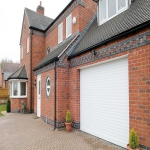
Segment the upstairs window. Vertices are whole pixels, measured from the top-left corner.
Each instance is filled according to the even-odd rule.
[[[70,14],[66,19],[66,38],[70,36],[72,33],[72,15]]]
[[[99,3],[99,25],[102,24],[115,16],[122,12],[128,8],[128,0],[100,0]]]
[[[28,37],[27,40],[27,53],[29,53],[30,45],[30,37]]]
[[[22,45],[20,49],[21,59],[23,59],[23,47]]]
[[[62,23],[58,25],[58,44],[62,42],[63,40],[63,23]]]

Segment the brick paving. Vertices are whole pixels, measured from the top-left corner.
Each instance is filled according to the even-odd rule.
[[[68,133],[63,129],[53,131],[53,127],[52,127],[44,122],[39,118],[40,119],[34,119],[33,114],[14,114],[10,113],[9,115],[5,113],[5,116],[1,117],[0,118],[0,134],[1,132],[0,141],[0,150],[123,150],[125,149],[116,146],[100,139],[78,130],[72,130],[72,132]]]

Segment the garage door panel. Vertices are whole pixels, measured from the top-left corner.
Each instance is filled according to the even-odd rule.
[[[96,136],[116,144],[125,147],[128,141],[129,123],[129,111],[128,88],[128,65],[127,58],[122,59],[99,65],[83,69],[80,72],[80,114],[81,130],[82,130]]]

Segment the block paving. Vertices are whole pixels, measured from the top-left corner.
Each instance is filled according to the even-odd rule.
[[[124,148],[119,147],[108,142],[78,130],[73,129],[70,133],[66,132],[65,129],[57,129],[53,131],[53,127],[45,123],[41,118],[35,119],[34,114],[19,114],[11,113],[9,114],[5,113],[5,116],[0,117],[0,129],[1,133],[0,140],[0,150],[124,150]]]

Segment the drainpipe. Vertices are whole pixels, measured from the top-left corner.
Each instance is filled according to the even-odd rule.
[[[54,61],[54,127],[53,132],[56,128],[56,61]]]
[[[31,84],[30,89],[30,113],[32,113],[32,38],[33,30],[31,29],[30,43],[30,86]]]

